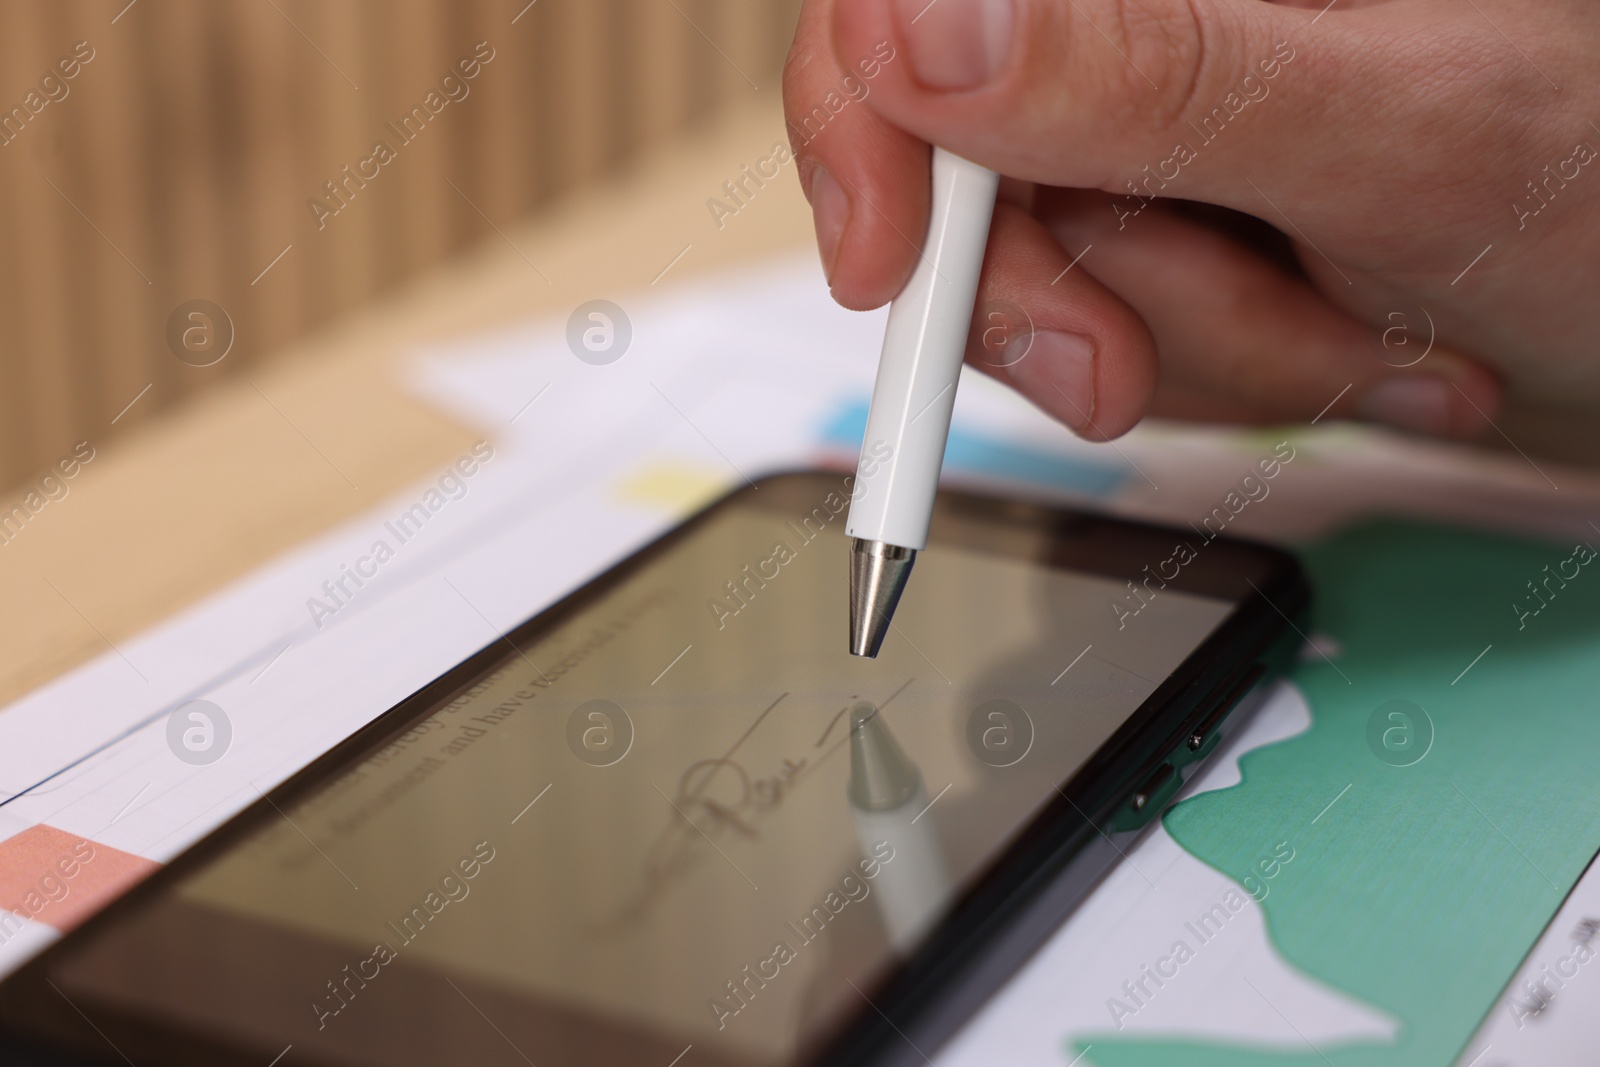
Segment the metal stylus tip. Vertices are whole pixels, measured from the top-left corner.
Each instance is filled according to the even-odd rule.
[[[886,634],[915,560],[916,550],[877,541],[852,537],[850,568],[850,653],[857,656],[876,657]]]

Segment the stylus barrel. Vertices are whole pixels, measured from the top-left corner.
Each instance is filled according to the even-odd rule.
[[[845,532],[856,539],[914,551],[925,546],[999,180],[995,173],[936,147],[932,165],[932,208],[928,233],[914,273],[890,310]],[[877,650],[861,651],[854,634],[873,629],[875,616],[857,625],[858,601],[852,596],[852,653],[873,656]],[[872,605],[874,611],[886,609],[885,627],[899,591],[885,604]]]

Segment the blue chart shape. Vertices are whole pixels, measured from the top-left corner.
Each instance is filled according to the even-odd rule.
[[[969,431],[953,423],[944,456],[944,469],[1028,483],[1099,498],[1112,497],[1126,482],[1130,472],[1124,467],[1023,445],[997,437]],[[864,438],[869,405],[865,400],[847,402],[826,422],[822,435],[824,444],[857,451]]]

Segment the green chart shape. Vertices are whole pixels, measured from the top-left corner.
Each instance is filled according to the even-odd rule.
[[[1137,1039],[1114,1030],[1065,1043],[1067,1061],[1093,1045],[1083,1063],[1106,1067],[1379,1067],[1452,1063],[1490,1008],[1522,961],[1600,844],[1600,562],[1573,564],[1573,547],[1396,521],[1352,527],[1303,554],[1315,585],[1314,631],[1331,635],[1342,648],[1331,664],[1315,656],[1292,672],[1313,713],[1309,732],[1245,755],[1239,785],[1195,797],[1169,811],[1164,824],[1183,849],[1238,881],[1281,840],[1297,849],[1261,905],[1271,941],[1292,966],[1399,1019],[1397,1042],[1267,1048],[1199,1041]],[[1415,702],[1430,717],[1435,735],[1425,757],[1410,766],[1390,766],[1369,745],[1368,721],[1380,706],[1396,698]],[[1521,620],[1512,605],[1538,606],[1526,583],[1577,567],[1577,578],[1550,581],[1547,607]],[[1240,983],[1239,998],[1274,997],[1266,978],[1252,978],[1260,993]],[[1319,812],[1349,784],[1349,790],[1319,819]]]

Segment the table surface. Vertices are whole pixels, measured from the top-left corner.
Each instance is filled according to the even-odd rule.
[[[101,447],[60,499],[48,502],[0,553],[0,690],[0,707],[237,579],[276,554],[369,508],[392,492],[460,454],[480,434],[427,405],[402,384],[407,361],[421,346],[532,317],[564,315],[583,301],[627,294],[756,258],[806,248],[813,240],[809,213],[790,166],[719,229],[706,201],[786,135],[775,92],[725,114],[691,138],[478,247],[256,369],[200,396],[188,406]]]

